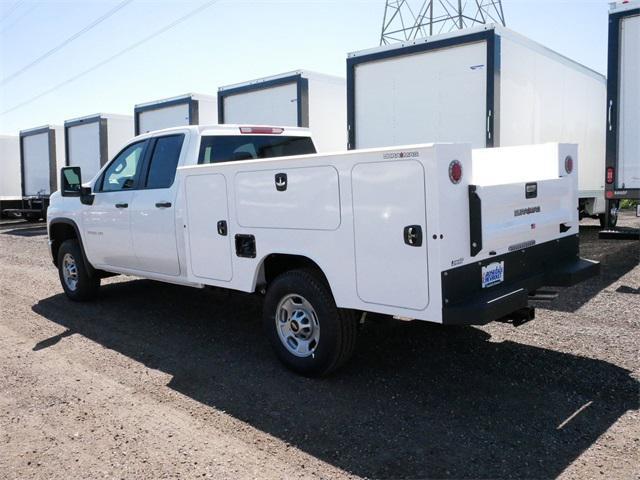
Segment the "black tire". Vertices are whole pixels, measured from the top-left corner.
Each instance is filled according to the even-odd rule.
[[[68,298],[74,301],[87,301],[95,298],[98,292],[100,284],[100,278],[96,275],[91,275],[87,269],[85,264],[85,260],[78,240],[74,239],[70,239],[63,242],[58,251],[57,262],[60,281],[63,288]],[[65,257],[70,258],[75,266],[76,276],[75,288],[72,283],[65,280]]]
[[[606,214],[601,214],[599,215],[600,227],[603,229],[613,229],[617,226],[618,218],[618,212],[619,211],[615,210],[615,214],[610,214],[609,219],[609,223],[607,226],[606,219]]]
[[[290,369],[302,375],[313,377],[324,376],[338,369],[349,360],[355,349],[357,333],[357,320],[354,312],[337,308],[329,287],[319,275],[310,270],[293,270],[279,275],[269,286],[264,302],[263,321],[264,327],[270,342],[281,362]],[[312,354],[305,356],[297,356],[290,352],[280,337],[276,316],[280,302],[290,295],[302,296],[312,307],[316,314],[319,327],[319,337]]]

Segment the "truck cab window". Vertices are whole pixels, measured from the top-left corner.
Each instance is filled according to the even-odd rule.
[[[101,191],[106,192],[125,190],[135,188],[142,161],[142,155],[145,146],[145,142],[139,142],[124,149],[114,160],[104,172]]]
[[[168,188],[173,184],[184,139],[184,135],[181,134],[177,135],[173,135],[157,138],[151,159],[146,181],[146,188],[156,189],[157,188]]]
[[[317,153],[310,137],[268,136],[249,135],[235,136],[221,136],[202,136],[198,164],[205,164],[243,160],[290,156]]]

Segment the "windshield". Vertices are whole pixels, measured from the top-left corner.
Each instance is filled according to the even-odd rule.
[[[237,135],[233,136],[202,136],[198,164],[205,164],[242,160],[278,157],[317,153],[310,137],[273,136],[261,135]]]

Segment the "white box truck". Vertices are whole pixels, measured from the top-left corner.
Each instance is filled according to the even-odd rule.
[[[81,167],[66,167],[61,174],[61,189],[52,196],[48,217],[49,246],[65,293],[73,301],[89,300],[98,293],[101,279],[115,272],[199,288],[213,286],[264,295],[263,323],[277,355],[288,367],[307,375],[323,375],[339,367],[354,351],[358,323],[369,312],[448,325],[479,325],[508,317],[516,324],[533,318],[528,296],[542,286],[571,285],[598,274],[599,264],[579,257],[577,197],[577,146],[556,144],[473,150],[469,144],[428,144],[316,154],[307,128],[217,125],[167,129],[136,137],[88,183],[83,184]]]
[[[579,202],[581,216],[604,216],[605,208],[603,168],[605,164],[605,122],[606,82],[604,76],[506,28],[494,25],[480,27],[349,54],[347,60],[347,84],[349,148],[355,149],[423,142],[470,142],[477,148],[559,142],[577,143],[580,149]]]
[[[20,215],[29,220],[37,220],[46,217],[46,212],[49,202],[49,197],[57,188],[58,171],[64,166],[65,160],[63,126],[48,125],[20,131],[20,152],[22,204],[21,208],[7,210],[7,214]]]
[[[135,105],[134,109],[135,135],[146,133],[156,130],[179,126],[203,124],[217,124],[217,114],[216,97],[207,95],[191,93],[179,96]]]
[[[92,178],[108,160],[114,156],[126,142],[134,136],[133,116],[106,114],[97,114],[68,120],[64,122],[66,162],[66,166],[81,166],[86,178]]]
[[[613,3],[611,7],[609,16],[608,51],[608,66],[606,146],[607,150],[605,179],[607,196],[615,213],[619,199],[640,199],[640,1]]]
[[[318,152],[340,151],[346,149],[347,133],[345,128],[346,118],[346,86],[344,78],[337,77],[303,70],[266,77],[241,83],[220,87],[218,91],[218,124],[246,124],[291,126],[311,129]]]
[[[19,136],[0,135],[0,212],[4,212],[5,209],[14,209],[20,207],[22,198],[21,189],[20,157]]]

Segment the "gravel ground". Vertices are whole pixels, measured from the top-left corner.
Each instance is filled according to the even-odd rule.
[[[373,319],[364,326],[354,360],[337,375],[323,380],[303,379],[284,370],[274,358],[260,330],[260,299],[247,295],[190,289],[126,277],[106,279],[99,302],[72,305],[64,296],[48,254],[44,229],[39,226],[0,225],[0,477],[12,479],[129,478],[471,478],[640,478],[640,429],[639,394],[640,294],[627,293],[640,287],[640,245],[637,241],[597,240],[597,228],[586,223],[581,231],[582,255],[602,262],[601,276],[559,293],[558,299],[539,305],[536,320],[517,328],[497,322],[486,327],[444,328],[434,325]],[[621,223],[640,226],[640,222],[627,213]]]

